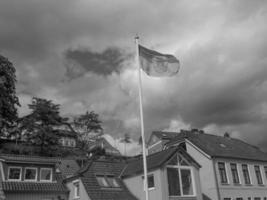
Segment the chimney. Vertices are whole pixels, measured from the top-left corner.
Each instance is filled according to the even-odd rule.
[[[230,138],[230,134],[227,132],[225,132],[224,135],[225,138]]]

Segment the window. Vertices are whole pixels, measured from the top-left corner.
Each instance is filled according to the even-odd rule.
[[[250,177],[248,169],[248,165],[246,164],[242,164],[242,170],[244,178],[245,184],[251,184]]]
[[[267,179],[267,166],[264,166],[264,170],[266,179]]]
[[[185,165],[188,165],[187,161],[182,157],[179,154],[179,156],[175,158],[175,157],[171,160],[170,161],[167,166],[167,174],[168,182],[169,196],[194,196],[195,194],[194,190],[193,177],[192,167]]]
[[[25,169],[24,180],[27,181],[37,181],[37,168],[33,168],[27,167]]]
[[[237,200],[243,200],[243,198],[241,197],[237,198],[235,199]]]
[[[79,181],[75,181],[73,182],[74,188],[74,198],[79,198],[80,196],[80,186]]]
[[[230,166],[232,174],[233,182],[233,183],[237,184],[241,183],[239,181],[239,177],[237,169],[237,164],[233,163],[231,163]]]
[[[115,188],[119,187],[120,187],[120,186],[115,178],[116,177],[111,176],[107,176],[107,178],[106,179],[110,187],[117,187]]]
[[[223,200],[233,200],[230,198],[223,198]]]
[[[261,198],[259,197],[255,197],[254,200],[261,200]]]
[[[20,167],[9,167],[8,170],[8,180],[16,180],[20,181],[21,179],[21,174],[22,168]]]
[[[97,175],[96,177],[98,184],[102,187],[109,187],[109,185],[104,176],[105,175]]]
[[[260,169],[260,167],[256,165],[254,166],[256,177],[257,177],[257,181],[259,185],[262,185],[263,183],[262,177]],[[256,200],[257,197],[253,198]]]
[[[41,168],[40,173],[40,181],[52,181],[52,169],[50,168]]]
[[[151,174],[147,176],[148,188],[149,189],[154,189],[155,187],[154,179],[154,175],[152,174]],[[144,176],[142,176],[143,182],[144,184]]]
[[[229,183],[228,182],[226,172],[225,163],[221,162],[219,162],[218,165],[219,172],[222,185],[223,184]]]

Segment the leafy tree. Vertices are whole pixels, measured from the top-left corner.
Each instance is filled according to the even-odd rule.
[[[102,123],[99,119],[99,115],[94,112],[94,111],[89,112],[87,111],[86,113],[79,116],[73,119],[72,128],[73,128],[75,132],[79,134],[81,140],[86,140],[95,139],[102,135],[103,134],[103,130],[101,125]]]
[[[34,97],[32,99],[32,103],[28,105],[32,112],[26,116],[21,119],[21,129],[27,141],[33,144],[40,146],[40,154],[49,154],[53,148],[57,147],[58,143],[58,137],[54,130],[54,127],[66,123],[67,119],[60,116],[59,108],[60,110],[60,105],[54,103],[50,100]]]
[[[15,85],[16,81],[16,77],[15,73],[16,71],[12,63],[6,58],[0,55],[0,136],[3,135],[6,129],[12,128],[15,124],[18,118],[17,110],[16,106],[20,106],[18,98],[16,95],[16,90]]]
[[[129,134],[127,133],[125,133],[124,136],[120,141],[124,143],[124,155],[126,155],[126,144],[129,143],[127,144],[131,143],[131,139]]]

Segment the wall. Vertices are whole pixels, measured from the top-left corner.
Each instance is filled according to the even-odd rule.
[[[190,142],[186,141],[186,147],[188,154],[198,162],[201,166],[201,167],[199,170],[199,174],[201,185],[201,189],[203,194],[204,194],[208,197],[213,200],[218,200],[218,192],[216,188],[215,175],[215,174],[212,161],[210,158],[200,151],[193,145]]]
[[[219,184],[220,192],[222,199],[228,197],[234,198],[241,197],[245,199],[248,199],[248,197],[252,197],[253,200],[255,196],[256,197],[260,197],[262,198],[267,197],[267,180],[264,171],[264,166],[267,166],[267,162],[256,162],[243,160],[221,159],[217,159],[215,160],[216,166],[216,173],[218,178]],[[220,183],[220,179],[218,167],[218,162],[225,162],[227,175],[229,184],[222,184]],[[238,172],[239,176],[240,184],[234,184],[233,181],[230,165],[230,163],[236,163],[237,165]],[[251,185],[246,185],[244,182],[244,178],[241,166],[243,164],[248,164],[249,172],[251,181]],[[254,166],[255,165],[259,165],[261,169],[262,178],[263,180],[263,185],[258,185],[255,173]]]
[[[80,178],[75,180],[74,180],[67,183],[66,185],[70,192],[69,191],[69,196],[68,200],[72,200],[75,199],[74,196],[74,187],[73,182],[77,181],[78,180],[79,180],[80,186],[80,198],[77,199],[82,200],[90,200],[90,199],[82,182]]]
[[[143,180],[142,178],[143,174],[141,174],[136,176],[128,178],[127,178],[123,180],[127,187],[133,195],[135,195],[138,199],[143,200],[145,200],[145,194],[143,184]],[[163,180],[162,182],[162,171],[161,169],[157,169],[157,170],[149,172],[148,175],[152,174],[154,175],[154,179],[155,189],[149,190],[149,199],[158,200],[165,200],[165,198],[162,198],[162,194],[164,193],[162,190],[164,182]]]
[[[6,200],[59,200],[58,196],[59,198],[60,196],[60,200],[67,200],[68,198],[67,194],[55,194],[37,193],[24,194],[22,193],[5,193],[6,197]]]

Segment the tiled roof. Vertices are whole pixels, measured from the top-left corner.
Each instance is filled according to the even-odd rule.
[[[150,171],[159,168],[165,164],[174,154],[178,152],[184,155],[188,160],[192,162],[195,166],[200,167],[200,165],[190,156],[181,148],[173,147],[171,147],[167,149],[147,156],[147,170]],[[135,175],[141,173],[143,173],[143,159],[144,158],[140,157],[137,159],[129,162],[122,175],[123,177],[127,177]]]
[[[6,192],[46,192],[68,192],[67,188],[62,184],[60,183],[53,183],[29,182],[20,182],[16,181],[16,182],[9,181],[5,181],[3,182],[2,183],[3,191]]]
[[[137,198],[133,196],[124,184],[123,182],[119,176],[125,167],[126,163],[114,160],[109,160],[99,158],[101,159],[95,160],[97,161],[92,161],[89,163],[87,165],[83,170],[79,171],[79,176],[91,200],[137,200]],[[112,175],[114,176],[121,187],[119,188],[102,188],[98,183],[96,179],[96,174],[101,175]]]
[[[254,146],[244,142],[238,139],[233,138],[214,135],[203,133],[196,133],[189,131],[184,131],[165,145],[170,146],[171,146],[179,141],[187,139],[188,140],[207,154],[212,157],[219,157],[250,160],[261,161],[267,161],[267,154],[263,152],[258,148]]]
[[[24,155],[6,154],[0,154],[0,159],[5,161],[6,162],[26,163],[36,163],[55,164],[61,158],[53,157],[42,157],[38,156]]]

